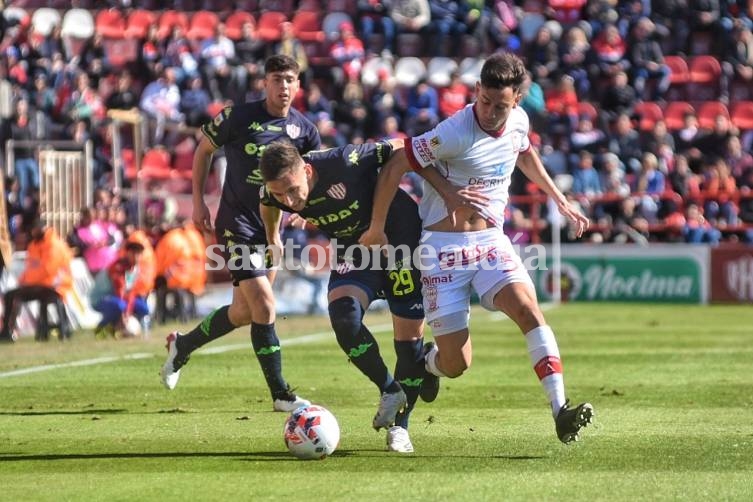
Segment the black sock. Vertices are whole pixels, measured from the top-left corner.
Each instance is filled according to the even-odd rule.
[[[233,331],[236,327],[230,321],[228,315],[229,307],[227,305],[216,309],[202,320],[193,330],[186,334],[178,337],[176,341],[176,348],[183,354],[188,355],[200,347]]]
[[[381,392],[389,391],[394,392],[400,388],[390,374],[380,354],[377,341],[362,322],[364,313],[359,301],[352,297],[343,297],[331,302],[328,309],[331,323],[337,339],[338,343],[354,365],[378,387]]]
[[[404,428],[408,428],[409,415],[414,407],[419,395],[420,387],[423,380],[424,371],[423,354],[423,338],[413,341],[401,341],[395,340],[394,345],[397,358],[395,369],[395,378],[401,386],[407,397],[407,404],[403,411],[399,412],[396,417],[395,424]]]
[[[263,324],[251,323],[251,339],[254,351],[261,367],[267,384],[274,399],[281,398],[287,395],[288,391],[288,386],[282,375],[281,350],[280,342],[276,334],[274,323],[270,324]]]

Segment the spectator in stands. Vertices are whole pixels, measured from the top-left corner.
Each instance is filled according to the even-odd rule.
[[[630,195],[630,188],[626,182],[624,170],[617,155],[607,151],[602,157],[602,165],[600,178],[604,193],[615,195],[621,199]]]
[[[621,36],[627,38],[635,26],[643,18],[647,18],[651,16],[651,4],[650,0],[621,0],[617,8],[618,10],[619,20],[617,23]]]
[[[176,40],[185,40],[182,29],[176,25],[173,29],[171,37],[163,54],[162,50],[163,46],[162,42],[159,37],[158,28],[158,24],[152,24],[148,29],[146,38],[142,41],[140,51],[140,66],[143,68],[141,73],[147,81],[155,79],[161,74],[164,65],[176,67],[179,66],[177,62],[177,46],[170,47]],[[171,61],[166,64],[163,57]]]
[[[458,54],[459,50],[462,46],[462,36],[466,33],[467,27],[465,22],[468,11],[466,4],[460,1],[454,0],[428,0],[431,16],[431,20],[428,27],[429,33],[433,34],[434,40],[430,51],[432,56],[449,56],[453,53]]]
[[[682,232],[686,242],[691,243],[708,243],[713,245],[717,245],[721,238],[721,232],[717,229],[713,228],[708,221],[706,221],[698,206],[693,203],[686,205],[685,222]]]
[[[395,41],[396,29],[394,20],[390,16],[392,9],[392,0],[358,0],[357,5],[360,22],[360,31],[361,39],[366,43],[368,51],[375,55],[378,51],[371,45],[372,35],[378,31],[384,35],[384,50],[390,55],[395,52]]]
[[[629,115],[623,113],[617,117],[609,142],[609,151],[616,154],[621,160],[626,168],[626,172],[630,174],[637,172],[640,169],[642,153],[639,134],[635,129]]]
[[[720,114],[715,117],[713,130],[701,130],[700,134],[693,140],[692,146],[703,159],[708,162],[725,156],[728,142],[730,137],[737,135],[738,132],[727,116],[723,114]]]
[[[276,44],[272,46],[273,50],[269,55],[275,54],[288,56],[295,60],[298,64],[301,70],[300,76],[302,90],[312,80],[312,73],[309,64],[308,58],[303,44],[296,36],[292,22],[285,22],[281,24],[281,40]]]
[[[199,63],[194,55],[192,46],[190,42],[186,37],[183,28],[177,24],[172,27],[170,37],[165,41],[163,51],[161,45],[156,45],[157,57],[161,59],[161,64],[154,69],[153,76],[159,75],[163,68],[171,67],[174,71],[177,85],[181,85],[185,80],[199,75]]]
[[[235,68],[235,78],[237,82],[237,87],[243,92],[239,95],[240,100],[236,99],[237,103],[246,102],[243,95],[249,87],[249,82],[258,74],[263,72],[263,62],[268,46],[264,41],[258,38],[255,32],[254,25],[249,22],[245,22],[241,28],[241,38],[234,42],[236,57],[239,63]]]
[[[325,112],[332,116],[333,116],[333,110],[332,105],[328,99],[322,94],[321,89],[318,84],[313,82],[306,87],[305,110],[308,119],[313,121],[320,112]]]
[[[607,124],[614,121],[620,114],[632,115],[637,98],[635,90],[628,82],[628,75],[623,71],[619,71],[613,76],[610,84],[604,93],[601,102],[601,114],[603,122]]]
[[[164,138],[166,124],[168,121],[175,122],[181,122],[184,118],[179,109],[181,96],[180,91],[176,83],[176,77],[174,68],[165,68],[157,79],[146,86],[142,93],[140,101],[140,107],[148,116],[156,121],[153,138],[154,144],[161,144]]]
[[[581,13],[587,2],[587,0],[550,0],[547,2],[549,7],[548,12],[550,16],[565,27],[570,27],[580,21],[582,17]]]
[[[520,45],[520,41],[516,34],[519,23],[515,5],[512,0],[495,0],[492,2],[490,21],[489,33],[493,46],[500,47],[508,47],[515,44]]]
[[[370,123],[368,110],[364,103],[365,93],[361,81],[357,78],[350,78],[343,91],[341,100],[335,110],[335,120],[338,129],[349,142],[356,143],[362,143],[368,136],[371,132],[372,126]]]
[[[439,89],[438,94],[438,101],[439,117],[442,119],[447,118],[463,108],[469,103],[470,97],[470,91],[467,85],[462,82],[458,71],[453,71],[450,75],[450,83],[446,86]]]
[[[95,287],[95,293],[101,295],[94,304],[94,308],[102,314],[102,318],[95,330],[95,334],[98,338],[110,336],[117,336],[125,330],[126,322],[131,315],[141,319],[149,315],[149,309],[145,297],[137,294],[134,286],[140,273],[139,266],[139,261],[144,249],[143,245],[136,242],[128,242],[125,246],[125,255],[97,276]]]
[[[214,100],[220,101],[227,97],[231,96],[231,88],[233,73],[232,69],[236,62],[235,45],[225,34],[225,23],[220,23],[216,26],[214,36],[202,42],[199,52],[201,64],[201,71],[205,77]]]
[[[156,272],[155,287],[157,299],[155,313],[159,323],[164,324],[168,316],[167,307],[168,296],[172,294],[174,302],[174,317],[181,322],[187,322],[189,306],[196,301],[189,298],[193,295],[191,289],[195,282],[194,277],[194,269],[198,264],[194,262],[190,243],[181,222],[170,228],[159,240],[155,248]]]
[[[553,40],[551,31],[546,25],[542,25],[539,29],[533,42],[529,44],[526,50],[526,55],[527,65],[534,77],[534,81],[538,82],[546,91],[552,84],[555,80],[555,75],[558,69],[559,65],[557,42]]]
[[[591,62],[590,74],[592,78],[610,78],[629,69],[630,63],[626,57],[627,51],[627,45],[615,25],[610,24],[605,26],[601,32],[595,37],[591,46],[593,56]]]
[[[673,54],[680,53],[685,53],[688,41],[689,30],[688,13],[688,0],[660,0],[652,2],[652,19],[660,26],[665,27],[668,34],[669,41],[668,46],[669,51]]]
[[[24,145],[14,146],[14,172],[19,184],[19,191],[18,196],[22,206],[29,207],[26,198],[32,193],[30,191],[39,189],[39,166],[37,161],[34,146]],[[10,139],[21,142],[26,142],[38,139],[38,125],[34,114],[30,113],[28,101],[24,99],[18,99],[15,104],[15,112],[11,119],[2,122],[2,145],[5,146],[6,141]]]
[[[57,105],[57,97],[54,90],[50,88],[46,73],[38,69],[34,76],[34,87],[32,90],[30,99],[32,106],[36,111],[43,112],[47,117],[52,118],[55,109]]]
[[[53,228],[48,228],[42,220],[37,220],[31,227],[31,238],[27,251],[24,271],[19,278],[19,287],[5,292],[3,303],[3,325],[0,334],[0,341],[10,342],[15,340],[13,332],[19,303],[37,300],[40,302],[39,317],[35,340],[47,340],[49,335],[49,326],[47,309],[49,304],[53,304],[56,308],[59,321],[60,339],[72,337],[64,302],[65,298],[72,288],[72,277],[70,265],[72,258],[71,251]]]
[[[749,171],[753,170],[753,155],[749,152],[743,150],[739,136],[732,135],[727,140],[725,159],[729,167],[731,174],[738,180],[738,184],[742,185],[742,181]]]
[[[410,88],[408,94],[408,105],[405,116],[405,127],[406,133],[410,136],[416,136],[433,128],[439,122],[439,103],[437,91],[428,82],[424,77],[418,81],[415,87]]]
[[[138,107],[139,102],[139,98],[138,94],[134,88],[134,81],[129,71],[124,71],[120,73],[116,90],[108,97],[105,104],[108,109],[114,109],[129,110]]]
[[[584,99],[588,98],[590,87],[590,82],[588,72],[588,56],[591,47],[585,32],[582,28],[575,26],[568,30],[559,48],[560,69],[566,74],[573,78],[576,90],[579,98]]]
[[[641,214],[650,222],[655,222],[660,216],[660,211],[662,208],[662,202],[660,198],[665,189],[665,176],[659,169],[659,165],[657,157],[651,153],[644,153],[641,160],[641,170],[638,172],[633,184],[632,191],[638,194]]]
[[[346,77],[356,77],[359,75],[365,59],[365,49],[362,41],[356,37],[352,23],[346,21],[341,23],[339,27],[340,35],[339,39],[330,47],[330,55],[334,60],[338,64],[331,69],[333,78],[336,85],[341,89],[347,81]]]
[[[399,124],[397,119],[393,114],[384,118],[382,122],[380,139],[390,140],[391,139],[404,139],[408,137],[404,132],[399,129]]]
[[[320,112],[316,118],[315,124],[319,133],[321,138],[322,148],[333,148],[345,145],[349,142],[336,127],[331,117],[325,112]]]
[[[100,79],[106,76],[111,72],[111,67],[103,43],[103,38],[100,34],[96,33],[86,41],[78,60],[79,69],[90,77],[92,88],[98,88]]]
[[[561,75],[555,87],[545,91],[546,109],[550,114],[550,133],[557,135],[567,135],[577,126],[578,120],[578,99],[573,80],[570,76]]]
[[[579,117],[576,129],[570,135],[570,145],[575,152],[583,150],[593,153],[597,153],[607,144],[607,135],[599,128],[595,128],[591,118],[588,114],[584,114]]]
[[[733,199],[737,193],[737,187],[735,178],[731,175],[728,164],[720,158],[710,165],[706,171],[706,178],[702,186],[707,196],[704,206],[704,213],[707,218],[716,225],[721,226],[735,225],[738,221],[738,208]]]
[[[199,127],[203,124],[211,119],[208,110],[211,100],[210,96],[204,87],[201,77],[197,76],[188,79],[188,88],[181,94],[180,111],[185,117],[186,125],[193,127]]]
[[[531,122],[532,130],[544,130],[548,119],[546,112],[546,105],[544,92],[540,84],[533,80],[531,72],[528,70],[526,79],[522,87],[521,92],[523,95],[520,105],[527,113]],[[471,99],[469,95],[467,99]]]
[[[74,250],[75,254],[84,258],[88,269],[93,276],[112,265],[117,259],[123,236],[119,229],[114,225],[106,221],[95,219],[95,212],[90,208],[81,208],[79,221],[67,239],[69,244]]]
[[[655,25],[650,19],[644,17],[639,20],[633,30],[633,39],[631,44],[630,59],[632,66],[633,84],[639,97],[655,101],[662,98],[668,89],[670,84],[671,71],[664,61],[664,56],[660,45],[652,37],[655,30]],[[646,95],[646,85],[649,78],[654,78],[658,80],[650,97]]]
[[[418,33],[426,29],[431,19],[431,15],[428,0],[393,0],[390,14],[396,26],[396,33]]]
[[[709,52],[719,54],[721,49],[722,33],[720,21],[721,13],[720,4],[720,0],[688,0],[688,10],[686,14],[690,21],[690,28],[692,35],[688,41],[687,53],[693,53],[693,38],[703,34],[710,39]]]
[[[15,242],[17,236],[21,235],[23,226],[25,209],[22,204],[22,201],[19,194],[19,183],[15,177],[9,176],[5,178],[5,200],[7,217],[8,231],[12,242]]]
[[[594,167],[593,156],[589,151],[582,150],[579,155],[579,162],[573,174],[573,184],[571,188],[571,192],[576,195],[590,197],[599,196],[603,193],[603,188],[601,184],[601,180],[598,173]]]
[[[387,116],[401,116],[404,109],[404,104],[401,100],[401,93],[396,90],[396,79],[390,76],[387,70],[379,73],[379,81],[377,86],[370,94],[370,107],[376,122],[382,122]]]
[[[98,125],[105,117],[106,111],[100,95],[91,85],[89,77],[87,73],[81,72],[75,78],[75,89],[67,100],[63,102],[63,113],[66,120],[70,123],[80,120],[85,120],[94,126]]]
[[[700,198],[700,182],[699,177],[690,170],[688,159],[683,155],[679,154],[675,156],[674,168],[669,174],[669,178],[671,189],[685,200],[694,200]]]
[[[683,115],[683,126],[673,134],[675,141],[677,152],[682,153],[688,152],[693,146],[694,141],[699,137],[700,129],[699,130],[698,118],[695,112],[688,110]]]
[[[737,80],[748,85],[749,90],[753,85],[753,34],[750,27],[746,27],[742,22],[738,22],[733,29],[729,42],[726,48],[724,60],[722,64],[723,74],[723,95],[729,97],[730,91],[730,86],[733,81]]]

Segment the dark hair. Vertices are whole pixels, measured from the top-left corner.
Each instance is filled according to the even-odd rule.
[[[271,56],[266,60],[264,68],[265,72],[267,75],[274,72],[279,72],[292,71],[298,75],[300,72],[300,67],[296,60],[288,56],[279,54]]]
[[[480,82],[483,87],[501,89],[508,87],[512,87],[516,92],[520,89],[526,77],[526,69],[521,59],[512,53],[504,52],[500,53],[495,53],[486,60],[482,68],[480,76]]]
[[[296,147],[288,141],[281,140],[273,142],[267,145],[262,154],[259,165],[263,181],[265,182],[272,181],[279,179],[285,174],[299,165],[303,160]]]
[[[143,252],[145,248],[144,247],[141,243],[133,241],[128,241],[125,246],[125,250],[128,251],[137,252],[135,253]]]

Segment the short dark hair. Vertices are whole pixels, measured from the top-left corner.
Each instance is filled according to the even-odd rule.
[[[288,141],[280,140],[271,143],[267,145],[262,154],[259,165],[263,181],[267,182],[279,179],[289,171],[293,169],[298,165],[303,162],[302,158],[296,147]]]
[[[501,89],[508,87],[512,87],[516,92],[520,89],[526,77],[526,69],[521,59],[512,53],[504,52],[499,53],[495,53],[486,60],[482,68],[480,76],[480,82],[483,87]]]
[[[292,71],[298,75],[300,72],[300,67],[296,60],[288,56],[279,54],[268,57],[265,63],[264,70],[267,75],[274,72],[279,72]]]

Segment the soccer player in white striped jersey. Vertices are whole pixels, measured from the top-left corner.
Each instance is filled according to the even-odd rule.
[[[560,212],[575,225],[580,237],[590,223],[565,197],[553,182],[529,141],[529,118],[519,105],[526,69],[518,56],[500,52],[486,60],[476,86],[476,101],[442,122],[434,130],[406,140],[405,148],[397,152],[383,169],[376,188],[371,225],[360,241],[364,245],[383,245],[387,242],[383,232],[388,207],[397,189],[401,176],[411,168],[421,173],[436,189],[426,184],[419,208],[423,224],[422,242],[436,251],[433,257],[422,262],[423,297],[427,324],[432,327],[435,345],[426,347],[425,363],[427,371],[439,377],[457,377],[470,367],[472,356],[471,340],[468,327],[471,291],[475,290],[485,308],[505,312],[524,333],[532,364],[551,404],[558,438],[565,443],[578,439],[579,430],[591,421],[593,409],[589,402],[572,407],[566,398],[559,350],[553,331],[547,324],[538,303],[532,281],[502,228],[512,173],[516,166],[555,201]],[[478,202],[469,202],[468,193],[476,190]],[[424,169],[433,165],[437,170]]]

